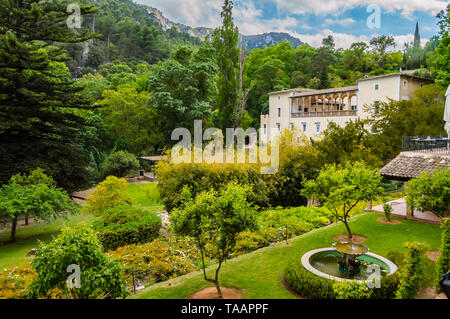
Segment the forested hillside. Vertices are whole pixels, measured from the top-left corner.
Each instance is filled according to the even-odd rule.
[[[75,32],[66,26],[68,1],[19,0],[0,0],[0,155],[0,182],[5,183],[14,173],[25,172],[38,166],[54,177],[58,184],[69,190],[77,189],[102,179],[114,163],[111,159],[119,151],[126,151],[118,161],[134,164],[130,157],[158,154],[172,146],[171,133],[177,127],[192,129],[194,120],[202,119],[205,127],[259,127],[260,114],[268,112],[268,93],[285,88],[307,87],[316,89],[351,85],[364,75],[377,75],[408,69],[415,74],[436,79],[440,87],[425,88],[417,100],[391,105],[394,114],[420,114],[415,110],[424,106],[425,101],[436,101],[436,113],[440,113],[442,89],[450,84],[449,54],[449,11],[440,13],[437,20],[441,30],[424,48],[411,44],[404,50],[389,36],[374,37],[369,43],[353,43],[349,49],[337,49],[332,37],[325,38],[318,49],[305,44],[295,48],[287,41],[263,49],[239,50],[239,31],[233,21],[231,1],[225,1],[222,24],[206,42],[172,28],[165,31],[144,6],[136,5],[130,0],[112,0],[82,1],[83,28]],[[412,134],[432,134],[425,129],[440,126],[442,120],[419,117],[415,121],[428,121],[426,125],[415,124],[422,130],[411,132],[409,127],[384,123],[385,127],[397,127],[390,134],[397,136]],[[386,136],[377,143],[386,148],[381,161],[396,153],[399,145],[386,145]],[[342,133],[366,135],[356,130]],[[403,121],[392,115],[392,122]]]

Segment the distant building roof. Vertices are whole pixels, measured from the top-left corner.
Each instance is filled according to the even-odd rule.
[[[433,80],[417,76],[410,74],[411,73],[406,71],[404,72],[400,72],[387,74],[376,76],[367,77],[359,79],[357,82],[372,80],[376,79],[392,77],[397,76],[404,76],[408,77],[413,78],[424,81],[427,81],[431,83],[434,82]]]
[[[268,93],[268,95],[271,95],[283,93],[293,93],[308,92],[319,91],[315,89],[305,88],[295,88],[293,89],[284,89],[280,91],[272,92]]]
[[[316,90],[308,92],[301,92],[292,96],[292,98],[299,97],[318,95],[329,94],[346,92],[358,90],[358,86],[349,86],[345,87],[333,88],[318,90]]]
[[[450,168],[450,154],[425,152],[426,153],[418,152],[403,152],[381,169],[381,175],[396,180],[402,180],[406,181],[415,178],[419,177],[422,172],[429,171],[433,171],[439,168]]]

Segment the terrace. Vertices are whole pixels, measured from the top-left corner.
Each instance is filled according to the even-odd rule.
[[[291,103],[291,118],[318,117],[356,116],[357,116],[357,96],[358,86],[348,86],[350,87],[335,88],[297,93],[290,97]]]

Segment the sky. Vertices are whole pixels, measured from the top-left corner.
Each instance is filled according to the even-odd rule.
[[[352,43],[362,41],[368,42],[373,37],[379,35],[393,35],[397,43],[397,49],[403,48],[405,42],[412,42],[414,38],[415,25],[418,21],[423,45],[434,35],[438,33],[437,21],[436,16],[439,11],[445,9],[450,0],[234,0],[234,21],[243,35],[252,35],[270,32],[286,32],[315,47],[320,47],[323,38],[329,35],[333,35],[338,48],[348,48]],[[195,27],[206,27],[215,28],[221,24],[220,12],[223,0],[135,0],[136,2],[149,5],[162,11],[164,16],[173,21]],[[381,22],[377,25],[377,16]],[[378,9],[380,14],[376,15]]]

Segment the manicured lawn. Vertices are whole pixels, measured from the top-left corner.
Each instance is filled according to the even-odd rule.
[[[128,192],[131,198],[137,203],[145,207],[158,206],[162,206],[162,204],[156,182],[151,184],[130,184],[128,188]]]
[[[89,225],[94,219],[94,216],[87,214],[77,214],[79,215],[69,216],[68,219],[59,218],[49,223],[42,223],[35,225],[31,225],[17,230],[17,241],[14,243],[5,243],[9,240],[10,230],[2,227],[0,229],[0,268],[7,267],[20,264],[27,260],[33,259],[25,255],[32,249],[38,247],[38,241],[47,242],[51,240],[53,236],[56,236],[64,226],[70,227],[84,222]],[[144,207],[150,212],[159,212],[164,210],[160,200],[159,193],[155,184],[141,184],[139,185],[129,185],[129,193],[133,200]]]
[[[265,299],[296,298],[283,287],[282,280],[285,268],[291,258],[300,258],[306,252],[310,250],[325,247],[330,247],[335,241],[332,236],[345,233],[345,227],[341,224],[334,224],[327,227],[316,230],[291,240],[292,246],[287,246],[282,242],[273,247],[268,247],[229,261],[223,267],[220,274],[221,284],[226,287],[233,287],[244,289],[244,298]],[[422,241],[427,243],[435,250],[439,250],[441,230],[436,226],[412,221],[400,220],[402,224],[394,225],[389,225],[376,222],[381,215],[374,213],[365,213],[354,217],[351,222],[351,227],[354,234],[362,235],[368,238],[364,245],[368,246],[372,252],[385,256],[391,250],[404,251],[403,243],[409,241]],[[202,273],[196,272],[171,280],[172,286],[167,288],[167,282],[154,285],[130,298],[149,299],[186,299],[193,293],[211,284],[203,280]],[[430,274],[432,274],[432,268],[428,267]],[[208,271],[212,273],[213,269],[209,267]]]
[[[26,254],[33,248],[37,248],[38,244],[38,241],[47,242],[51,240],[53,236],[57,235],[63,227],[67,226],[68,227],[76,225],[82,222],[86,222],[88,224],[93,220],[93,216],[85,214],[77,214],[79,215],[70,216],[66,219],[62,218],[58,218],[50,223],[41,223],[17,229],[17,238],[15,243],[6,243],[10,237],[10,229],[0,228],[0,268],[22,264],[25,260],[29,260],[33,257],[26,257]]]

